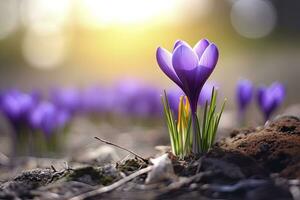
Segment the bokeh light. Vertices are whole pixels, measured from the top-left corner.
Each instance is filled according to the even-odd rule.
[[[24,37],[23,46],[23,54],[26,60],[31,66],[42,69],[51,69],[60,66],[64,61],[65,57],[67,53],[67,41],[65,35],[62,33],[56,32],[58,33],[39,34],[32,31],[28,31]]]
[[[238,0],[232,5],[231,16],[231,21],[233,26],[238,33],[243,36],[249,38],[260,38],[266,36],[271,33],[275,26],[277,17],[275,8],[273,6],[269,1],[261,0]]]
[[[44,0],[24,0],[21,4],[21,14],[22,20],[25,26],[33,31],[41,33],[56,32],[60,31],[66,24],[70,19],[71,4],[71,0],[50,0],[52,1]]]
[[[80,20],[81,24],[91,27],[103,27],[111,25],[121,25],[138,24],[142,24],[154,19],[160,20],[159,19],[160,16],[169,17],[173,14],[174,8],[179,5],[179,0],[163,0],[165,1],[157,0],[126,0],[128,1],[120,0],[96,0],[98,1],[90,0],[83,0],[78,2],[78,6]]]
[[[16,0],[0,0],[0,39],[2,39],[4,38],[15,31],[18,27],[19,26],[18,9],[18,1]]]

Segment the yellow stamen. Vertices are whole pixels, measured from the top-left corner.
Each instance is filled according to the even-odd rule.
[[[187,97],[185,96],[181,96],[180,99],[178,109],[178,114],[177,129],[180,130],[182,129],[180,128],[187,128],[188,124],[189,115],[190,111],[190,105]],[[183,117],[182,115],[183,112]]]
[[[189,114],[190,108],[189,100],[188,99],[186,95],[185,97],[185,113],[188,114]],[[186,116],[187,116],[187,115],[186,114]]]
[[[178,107],[178,115],[177,128],[179,129],[180,124],[181,120],[181,113],[182,109],[183,101],[184,96],[180,96],[180,99]]]

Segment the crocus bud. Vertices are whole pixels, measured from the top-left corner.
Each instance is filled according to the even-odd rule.
[[[181,88],[188,98],[191,105],[191,109],[194,114],[196,112],[199,95],[204,84],[207,80],[213,71],[217,63],[219,54],[217,46],[206,39],[202,39],[193,48],[189,46],[186,42],[178,40],[175,44],[174,48],[172,53],[161,47],[158,48],[156,54],[157,61],[159,66],[164,73]]]
[[[283,84],[279,83],[280,82],[276,82],[271,85],[272,86],[267,87],[263,86],[259,87],[257,93],[257,99],[258,105],[260,109],[263,114],[266,121],[267,121],[275,110],[282,104],[286,94]]]
[[[250,103],[253,95],[253,86],[251,82],[251,81],[244,79],[240,79],[237,84],[236,91],[236,99],[238,106],[238,108],[240,112],[244,112],[246,108]]]

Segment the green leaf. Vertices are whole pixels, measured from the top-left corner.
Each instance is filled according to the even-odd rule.
[[[212,146],[214,142],[216,135],[221,116],[224,110],[226,99],[224,102],[219,113],[216,112],[217,106],[217,91],[213,87],[210,101],[205,103],[205,106],[203,112],[202,119],[198,119],[201,114],[200,110],[193,116],[192,117],[192,113],[188,112],[184,108],[185,104],[183,98],[180,100],[178,122],[176,122],[174,115],[172,111],[168,100],[166,91],[164,91],[164,95],[162,98],[162,102],[164,109],[164,115],[168,130],[170,138],[172,150],[173,153],[181,158],[183,158],[187,155],[192,152],[193,142],[195,142],[202,153],[207,152]],[[192,130],[194,130],[196,135],[196,141],[193,141]],[[195,123],[193,129],[191,128],[193,123]],[[195,118],[193,121],[193,117]]]

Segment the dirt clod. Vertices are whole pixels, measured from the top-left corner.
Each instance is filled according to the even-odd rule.
[[[225,151],[234,152],[238,152],[245,156],[249,156],[253,159],[270,173],[280,173],[283,177],[290,178],[300,178],[300,172],[295,169],[299,168],[300,162],[300,119],[293,117],[281,117],[268,123],[263,129],[246,134],[237,134],[233,137],[222,141],[217,145]],[[292,168],[296,171],[292,171]]]

